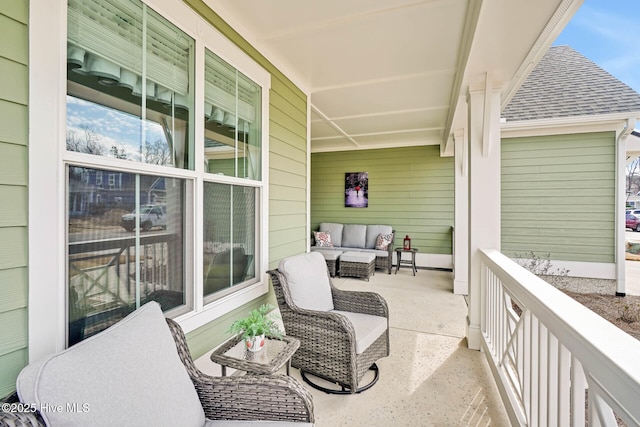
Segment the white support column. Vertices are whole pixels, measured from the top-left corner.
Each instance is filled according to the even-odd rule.
[[[481,326],[482,309],[481,300],[481,261],[478,249],[500,249],[501,219],[500,190],[501,186],[500,157],[500,91],[494,88],[489,76],[483,87],[470,87],[468,95],[469,122],[468,131],[469,181],[468,245],[469,273],[469,308],[467,322],[467,339],[469,348],[479,350],[481,346],[482,331]]]
[[[455,198],[454,202],[455,206],[454,221],[453,261],[454,265],[454,282],[453,286],[455,294],[469,295],[468,280],[469,274],[468,241],[469,219],[469,194],[468,165],[469,157],[467,153],[468,147],[466,132],[466,128],[454,133],[455,170],[454,174]]]
[[[636,120],[634,119],[628,119],[624,128],[617,132],[616,147],[616,179],[615,183],[616,203],[615,247],[616,279],[616,295],[621,296],[626,296],[626,240],[625,236],[626,226],[626,216],[625,212],[626,204],[626,164],[627,138],[634,129]]]

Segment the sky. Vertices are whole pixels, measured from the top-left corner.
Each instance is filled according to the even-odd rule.
[[[583,4],[555,41],[553,45],[568,45],[635,90],[640,94],[640,26],[638,20],[640,13],[640,0],[584,0]]]

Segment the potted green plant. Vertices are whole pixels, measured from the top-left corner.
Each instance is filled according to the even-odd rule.
[[[228,329],[226,333],[240,334],[246,345],[248,350],[253,351],[259,351],[265,346],[265,336],[270,336],[278,338],[282,337],[282,332],[270,313],[275,307],[270,304],[263,304],[257,309],[250,310],[248,317],[234,321]]]

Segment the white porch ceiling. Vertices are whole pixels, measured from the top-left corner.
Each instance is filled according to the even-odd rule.
[[[321,1],[279,0],[203,0],[309,95],[311,107],[311,152],[441,144],[442,154],[452,154],[451,134],[467,123],[465,96],[470,85],[485,85],[486,76],[502,91],[503,107],[580,5],[582,0],[393,0],[325,0]]]

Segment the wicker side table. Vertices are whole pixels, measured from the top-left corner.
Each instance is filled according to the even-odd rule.
[[[299,347],[301,342],[296,338],[285,336],[281,338],[266,337],[267,342],[264,349],[254,352],[247,350],[245,344],[240,335],[233,337],[224,343],[218,348],[211,353],[210,360],[222,366],[222,376],[226,376],[226,366],[240,370],[256,374],[273,374],[286,364],[286,374],[290,375],[290,361],[292,356]]]
[[[375,261],[376,257],[374,253],[349,251],[350,252],[344,252],[340,257],[340,277],[352,277],[363,278],[368,281],[371,275],[375,274]]]
[[[414,248],[415,249],[405,249],[401,247],[395,249],[396,253],[397,261],[395,274],[397,274],[401,264],[410,265],[412,269],[413,275],[415,276],[417,269],[415,260],[416,254],[418,250]],[[402,260],[402,253],[411,253],[411,260]]]

